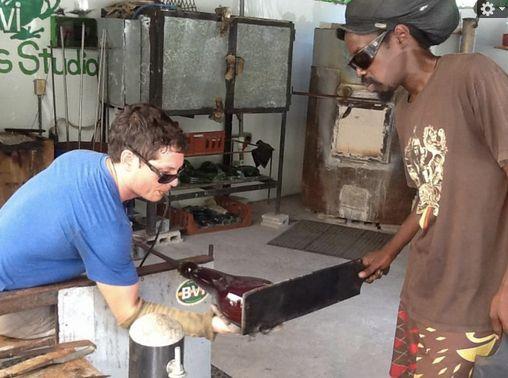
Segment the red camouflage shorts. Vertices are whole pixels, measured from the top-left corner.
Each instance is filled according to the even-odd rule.
[[[390,373],[390,377],[448,377],[461,378],[471,377],[476,356],[489,356],[495,353],[500,341],[499,337],[494,332],[477,332],[473,330],[469,332],[444,332],[431,325],[419,323],[409,317],[402,302],[399,308]]]

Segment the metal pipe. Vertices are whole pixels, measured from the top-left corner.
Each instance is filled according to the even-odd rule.
[[[273,150],[270,159],[269,175],[270,179],[272,178],[273,164]],[[270,202],[271,198],[271,187],[269,187],[268,190],[267,202]]]
[[[43,132],[42,127],[42,96],[38,95],[37,97],[38,103],[38,132],[40,136],[41,136]]]
[[[233,114],[230,113],[226,113],[224,119],[224,124],[225,136],[224,151],[229,152],[233,151],[233,145],[231,141],[233,124]],[[223,156],[223,164],[227,166],[231,166],[233,161],[233,158],[231,154],[228,154]]]
[[[339,99],[337,98],[342,98],[345,96],[333,95],[316,93],[312,93],[300,91],[293,91],[292,94],[294,95],[298,95],[316,98],[334,98]]]
[[[102,31],[100,46],[99,59],[98,79],[97,84],[97,98],[95,114],[94,131],[92,138],[93,142],[92,149],[95,150],[95,147],[97,136],[99,117],[102,119],[103,118],[99,116],[101,107],[100,108],[101,94],[101,80],[103,80],[102,76],[103,64],[103,56],[104,52],[103,50],[104,46],[105,30]]]
[[[243,113],[238,113],[240,114],[237,114],[239,125],[239,137],[243,139],[244,137],[244,118]],[[244,155],[242,151],[239,155],[239,159],[242,165],[243,165],[244,157]],[[243,144],[242,147],[243,149]]]
[[[37,115],[39,127],[39,135],[42,135],[42,96],[37,96]]]
[[[97,75],[97,98],[95,111],[94,124],[94,130],[92,136],[92,150],[95,151],[95,147],[96,143],[98,126],[99,119],[100,101],[100,90],[102,62],[102,47],[100,47],[99,56],[99,60],[98,58],[99,63]],[[102,37],[101,39],[101,44],[102,42]]]
[[[109,104],[109,63],[107,59],[107,49],[105,49],[104,65],[105,69],[104,78],[105,76],[104,84],[106,88],[105,101],[103,97],[102,105],[103,103],[103,108],[102,112],[103,116],[102,124],[103,130],[103,137],[101,137],[101,151],[102,149],[102,143],[104,142],[107,144],[109,140],[109,135],[110,115],[109,110],[106,104]],[[107,44],[107,39],[106,42]]]
[[[460,45],[460,53],[470,53],[474,52],[475,43],[475,39],[476,29],[478,25],[478,20],[475,18],[464,18],[462,22],[461,38]]]
[[[240,0],[239,11],[239,15],[243,17],[245,14],[245,0]]]
[[[64,96],[64,106],[65,110],[66,128],[66,149],[68,152],[70,148],[69,144],[70,140],[69,131],[69,124],[68,103],[67,80],[67,65],[66,61],[64,35],[63,27],[61,25],[60,30],[60,34],[62,50],[63,64],[63,74]]]
[[[101,66],[102,73],[100,109],[100,151],[103,152],[103,143],[105,140],[104,128],[105,128],[105,97],[104,99],[105,93],[105,84],[108,79],[107,64],[107,59],[106,61],[107,53],[106,45],[107,39],[105,32],[104,34],[104,46],[102,59]]]
[[[278,165],[278,171],[276,199],[276,206],[275,213],[278,214],[280,213],[282,189],[283,165],[285,142],[286,125],[287,119],[287,112],[283,112],[282,115],[281,127],[280,142],[279,160]]]
[[[53,47],[50,43],[51,64],[51,69],[52,91],[53,110],[54,120],[54,130],[57,142],[58,140],[58,133],[57,114],[56,104],[55,75],[55,70],[54,68],[55,64],[55,59],[53,53]]]
[[[85,23],[82,21],[81,43],[80,64],[80,78],[79,101],[79,112],[78,135],[78,149],[82,148],[81,147],[81,138],[83,122],[82,123],[83,93],[83,89],[84,67],[84,54],[85,32]]]

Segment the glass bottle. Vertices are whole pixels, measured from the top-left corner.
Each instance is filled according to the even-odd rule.
[[[180,265],[178,269],[181,275],[188,279],[192,279],[195,283],[213,296],[216,302],[218,308],[226,318],[235,324],[241,326],[243,302],[243,294],[255,288],[271,285],[271,282],[263,279],[245,276],[237,276],[225,273],[212,269],[198,266],[197,264],[190,262],[185,262]]]

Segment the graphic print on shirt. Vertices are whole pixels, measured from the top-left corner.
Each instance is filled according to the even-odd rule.
[[[423,138],[419,139],[416,135],[416,126],[413,130],[413,136],[410,137],[406,146],[404,156],[409,176],[417,186],[419,194],[419,201],[417,207],[417,214],[421,214],[420,223],[420,228],[425,229],[428,227],[431,215],[438,216],[444,170],[444,166],[447,150],[445,130],[441,128],[436,130],[433,126],[429,125],[423,130]]]

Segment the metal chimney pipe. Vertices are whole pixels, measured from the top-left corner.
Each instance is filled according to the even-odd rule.
[[[478,25],[478,20],[475,18],[464,18],[462,22],[461,38],[460,45],[460,53],[470,53],[474,52],[475,43],[475,39],[476,29]]]

